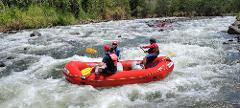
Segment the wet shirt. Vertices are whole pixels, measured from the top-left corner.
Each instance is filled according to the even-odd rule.
[[[119,57],[117,58],[120,58],[120,49],[119,48],[115,48],[114,50],[115,54]]]
[[[115,71],[116,73],[117,68],[118,67],[114,66],[114,63],[109,54],[110,53],[106,53],[106,54],[103,59],[102,62],[104,62],[107,66],[107,70],[108,70],[114,73]]]

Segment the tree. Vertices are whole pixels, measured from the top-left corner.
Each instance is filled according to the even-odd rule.
[[[170,7],[169,4],[169,0],[159,0],[157,3],[157,8],[156,6],[155,13],[156,13],[158,17],[167,16],[169,15],[169,11]]]

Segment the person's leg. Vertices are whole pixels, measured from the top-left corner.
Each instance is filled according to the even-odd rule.
[[[97,75],[102,72],[102,68],[100,66],[96,66],[95,69],[95,74],[97,74]]]
[[[143,67],[142,67],[144,70],[147,63],[147,57],[144,57],[143,62]]]
[[[110,72],[108,68],[106,68],[102,70],[102,73],[107,74],[111,73]]]
[[[97,66],[95,66],[95,74],[98,74],[98,71],[99,67]]]
[[[106,64],[104,63],[100,63],[99,65],[95,66],[95,73],[98,74],[104,71],[103,70],[105,67],[106,69]]]
[[[144,64],[144,68],[146,68],[147,64],[153,61],[157,56],[153,54],[149,54],[144,58],[143,62]]]
[[[146,60],[147,63],[152,62],[158,57],[154,54],[149,54],[148,58],[147,56],[147,62]]]

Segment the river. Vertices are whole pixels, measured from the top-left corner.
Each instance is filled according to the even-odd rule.
[[[194,20],[179,21],[171,23],[169,27],[163,30],[155,27],[149,27],[147,24],[153,23],[159,20],[158,18],[115,21],[106,22],[82,25],[66,26],[62,26],[37,30],[43,35],[37,36],[29,37],[33,30],[25,30],[12,34],[0,33],[0,60],[5,66],[0,67],[0,108],[240,108],[240,58],[239,45],[233,35],[230,35],[226,32],[229,25],[234,22],[235,18],[230,16],[228,17],[218,17]],[[136,84],[117,87],[105,88],[94,88],[90,86],[84,86],[74,85],[66,81],[62,73],[62,69],[67,62],[71,60],[88,61],[101,61],[102,51],[102,44],[111,43],[111,40],[118,40],[120,44],[122,59],[142,59],[145,55],[139,47],[140,46],[149,44],[149,38],[155,37],[160,45],[161,55],[168,55],[169,52],[177,54],[171,58],[175,64],[174,70],[168,77],[161,81],[154,82],[143,84]],[[88,47],[94,48],[98,50],[98,54],[94,55],[89,55],[84,50]]]

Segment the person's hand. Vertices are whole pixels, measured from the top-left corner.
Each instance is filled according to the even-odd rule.
[[[95,65],[94,67],[101,67],[103,64],[103,62],[99,62],[101,63]]]

